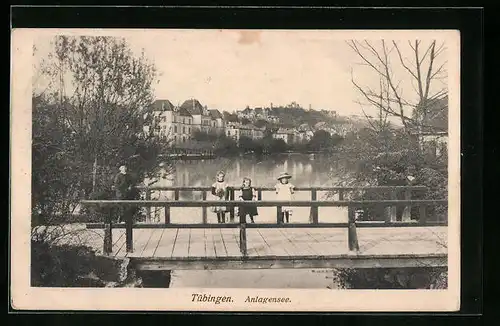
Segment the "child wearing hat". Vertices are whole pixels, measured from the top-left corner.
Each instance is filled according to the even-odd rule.
[[[212,184],[211,191],[212,195],[215,196],[215,200],[229,200],[229,187],[225,180],[225,174],[223,171],[219,171],[216,175],[216,183]],[[218,223],[225,223],[225,214],[227,210],[226,206],[217,206],[212,208],[212,211],[216,213],[217,217]]]
[[[281,174],[277,177],[278,182],[275,187],[278,201],[292,201],[294,192],[294,186],[288,181],[293,177],[289,174],[285,172]],[[289,223],[290,216],[292,215],[292,208],[283,206],[281,211],[280,222],[286,221],[286,223]]]

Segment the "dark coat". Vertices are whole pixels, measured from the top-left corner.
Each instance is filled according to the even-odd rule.
[[[126,174],[118,173],[115,177],[114,181],[115,193],[117,199],[131,199],[133,182],[131,177],[130,174]]]
[[[239,207],[239,216],[244,218],[247,214],[248,215],[252,217],[258,215],[257,208],[255,205],[251,204],[245,204],[240,206]],[[251,188],[242,188],[241,191],[242,193],[240,197],[245,201],[249,201],[253,200],[254,196],[254,188],[249,187]]]

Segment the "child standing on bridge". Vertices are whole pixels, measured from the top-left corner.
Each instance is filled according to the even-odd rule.
[[[241,191],[240,200],[247,201],[253,201],[256,197],[254,188],[251,185],[251,179],[246,176],[243,180]],[[246,204],[239,207],[239,214],[241,222],[246,222],[246,218],[247,214],[251,219],[251,223],[255,223],[254,220],[254,216],[258,215],[257,208],[255,205],[250,204]]]
[[[212,185],[211,189],[211,193],[215,196],[216,200],[229,200],[229,189],[228,185],[225,181],[225,174],[223,171],[219,171],[216,175],[216,182]],[[216,206],[212,207],[212,211],[217,214],[218,223],[225,223],[225,214],[227,211],[227,206]]]
[[[289,174],[285,172],[277,177],[278,182],[275,187],[278,201],[292,201],[294,192],[294,186],[288,181],[293,177]],[[279,221],[282,223],[286,220],[286,223],[289,223],[290,216],[292,215],[292,208],[283,206],[281,210]]]

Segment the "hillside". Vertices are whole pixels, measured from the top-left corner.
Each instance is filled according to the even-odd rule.
[[[320,111],[312,110],[305,110],[299,107],[295,108],[283,107],[276,107],[271,109],[272,114],[277,117],[278,117],[282,125],[286,127],[292,127],[297,126],[303,124],[307,124],[313,126],[319,122],[334,123],[335,119],[328,115]]]
[[[269,116],[275,117],[280,121],[277,124],[283,127],[296,127],[303,124],[307,124],[312,127],[319,122],[325,122],[329,125],[339,123],[340,117],[337,117],[329,111],[321,110],[322,111],[314,110],[306,110],[299,106],[293,106],[290,105],[286,106],[280,106],[269,108],[265,108]],[[236,121],[243,122],[247,120],[246,118],[237,118],[237,114],[230,114],[226,113],[225,118],[229,121]],[[241,112],[247,115],[255,115],[255,109],[248,108],[239,112]],[[250,120],[257,121],[263,119],[256,117]]]

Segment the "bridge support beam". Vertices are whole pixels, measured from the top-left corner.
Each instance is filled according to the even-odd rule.
[[[258,257],[249,257],[242,259],[242,257],[232,257],[208,258],[204,257],[174,258],[140,258],[136,257],[130,258],[134,266],[138,270],[156,271],[165,270],[204,270],[227,269],[287,269],[304,268],[308,269],[315,268],[369,268],[386,268],[429,267],[447,267],[447,254],[434,255],[422,255],[400,256],[388,257],[368,255],[364,256],[360,255],[352,255],[352,257],[339,256],[335,257],[323,256],[308,257],[304,256],[298,257],[289,256],[281,257],[277,256],[269,257],[262,256]]]

